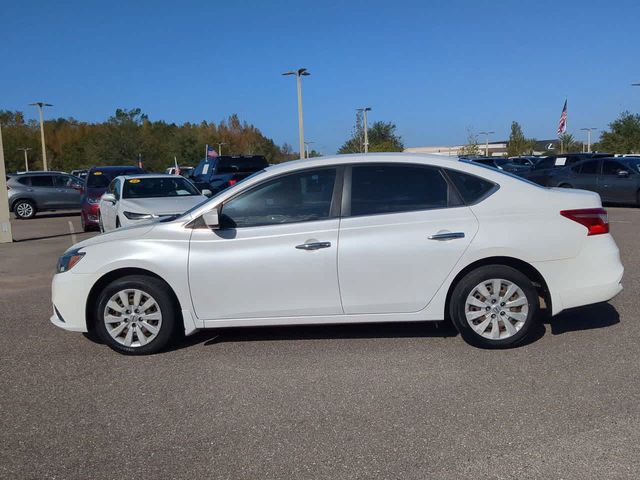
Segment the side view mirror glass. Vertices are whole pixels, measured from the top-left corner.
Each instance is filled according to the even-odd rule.
[[[209,228],[214,229],[219,228],[219,215],[217,209],[213,209],[203,214],[202,218],[204,222]]]
[[[212,194],[211,190],[207,189],[203,189],[201,193],[205,196],[207,197],[211,197],[212,195]]]
[[[114,203],[116,202],[116,196],[110,193],[106,193],[102,195],[101,199],[107,202]]]

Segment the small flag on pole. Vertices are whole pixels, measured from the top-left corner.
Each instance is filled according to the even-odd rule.
[[[180,175],[181,173],[181,171],[177,161],[177,157],[175,156],[174,156],[175,174],[176,175]]]
[[[207,147],[206,154],[207,158],[215,158],[219,155],[218,154],[212,146],[207,145]]]
[[[563,109],[560,118],[557,133],[559,135],[563,134],[566,132],[567,122],[567,100],[565,100]]]

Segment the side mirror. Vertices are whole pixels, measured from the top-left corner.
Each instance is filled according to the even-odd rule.
[[[116,203],[116,196],[110,193],[106,193],[102,195],[101,199],[107,202],[114,204]]]
[[[625,170],[619,170],[617,174],[618,177],[625,178],[629,177],[630,173],[629,171]]]
[[[201,216],[204,222],[210,229],[215,229],[219,228],[219,215],[217,209],[213,209],[205,213]]]
[[[203,195],[207,197],[211,197],[212,195],[212,194],[211,190],[207,189],[204,189],[201,191],[202,195]]]

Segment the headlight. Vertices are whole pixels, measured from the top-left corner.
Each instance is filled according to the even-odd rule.
[[[152,214],[143,213],[139,213],[124,211],[123,213],[128,219],[133,220],[149,219],[154,218]]]
[[[87,200],[88,203],[91,204],[98,204],[100,201],[100,197],[88,197]]]
[[[59,259],[57,265],[56,273],[62,273],[72,269],[84,256],[86,253],[78,251],[81,249],[74,249],[64,253]]]

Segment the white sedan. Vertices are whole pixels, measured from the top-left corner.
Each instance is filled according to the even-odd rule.
[[[542,304],[552,316],[570,308],[609,300],[622,290],[623,266],[598,195],[587,191],[545,188],[494,169],[428,155],[406,154],[370,154],[332,157],[290,162],[270,167],[224,191],[180,216],[91,238],[73,246],[60,258],[52,289],[54,313],[50,321],[66,330],[94,333],[113,349],[126,354],[148,354],[164,349],[181,330],[188,335],[199,329],[238,326],[452,320],[464,340],[476,346],[499,349],[521,343],[531,331]]]
[[[116,177],[109,185],[99,202],[99,225],[102,232],[109,231],[120,227],[136,225],[150,221],[178,215],[207,200],[207,189],[201,194],[195,186],[188,180],[180,176],[160,174],[161,175],[145,174],[146,175],[120,176]]]

